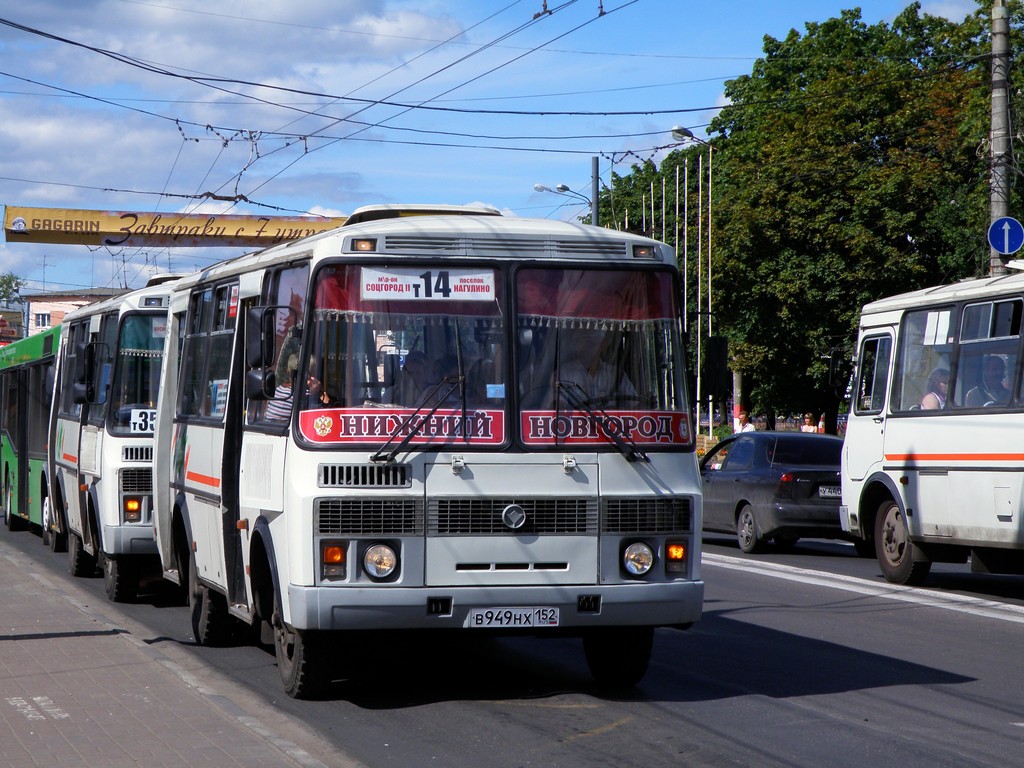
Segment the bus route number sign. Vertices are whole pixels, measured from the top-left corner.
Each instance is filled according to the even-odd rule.
[[[492,270],[457,269],[424,269],[362,267],[360,282],[360,299],[365,300],[452,301],[464,302],[468,301],[491,302],[495,301],[495,278]]]
[[[130,430],[132,434],[153,434],[155,431],[156,413],[156,409],[132,409],[130,416]]]

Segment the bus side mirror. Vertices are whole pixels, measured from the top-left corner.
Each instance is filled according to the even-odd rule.
[[[111,365],[107,363],[101,363],[109,357],[105,354],[106,344],[99,342],[79,342],[76,352],[76,361],[72,391],[73,401],[77,404],[94,404],[106,402],[106,390],[109,380]]]
[[[275,340],[274,323],[275,313],[273,307],[253,307],[248,313],[246,327],[246,361],[249,368],[256,369],[262,369],[272,364],[274,357],[274,344]]]
[[[273,370],[267,370],[261,368],[247,371],[245,382],[246,395],[249,400],[267,400],[273,398],[276,390],[276,377]]]

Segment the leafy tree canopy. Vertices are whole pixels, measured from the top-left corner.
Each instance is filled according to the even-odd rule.
[[[713,276],[715,332],[729,336],[731,368],[742,371],[755,410],[834,412],[839,400],[827,383],[828,355],[836,347],[851,352],[860,306],[875,298],[985,273],[989,256],[986,233],[989,214],[990,20],[991,2],[980,0],[977,12],[959,24],[923,13],[915,1],[890,24],[865,25],[857,8],[779,39],[765,36],[764,55],[747,75],[725,83],[729,104],[709,126],[713,155]],[[1021,0],[1011,0],[1011,52],[1024,47],[1024,11]],[[668,156],[659,173],[675,175],[674,166],[708,150],[698,145]],[[614,177],[612,193],[624,200],[636,185]],[[632,169],[643,185],[655,171],[644,166]],[[1016,93],[1024,79],[1011,65],[1011,93]],[[1015,190],[1010,210],[1020,210],[1020,192]]]

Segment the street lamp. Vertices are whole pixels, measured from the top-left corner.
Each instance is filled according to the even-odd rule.
[[[678,142],[694,141],[708,148],[708,209],[707,220],[708,224],[707,243],[707,296],[708,338],[712,338],[712,255],[711,251],[712,231],[712,215],[711,190],[714,146],[707,141],[696,137],[688,128],[676,125],[671,130],[672,138]],[[699,432],[700,401],[702,396],[699,363],[701,340],[702,313],[701,308],[702,299],[701,276],[701,251],[703,247],[703,213],[701,209],[699,216],[698,242],[702,244],[698,248],[698,303],[697,320],[698,364],[697,387],[697,428]],[[699,206],[703,208],[703,155],[700,156]],[[713,406],[709,406],[709,435],[712,429]],[[739,405],[734,402],[734,409]]]
[[[591,199],[573,190],[564,184],[557,184],[553,189],[541,183],[537,183],[533,185],[536,192],[547,192],[577,199],[585,203],[591,208],[591,212],[593,212],[593,204]]]

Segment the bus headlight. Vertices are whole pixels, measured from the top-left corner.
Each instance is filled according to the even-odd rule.
[[[363,555],[363,566],[366,573],[374,579],[385,579],[395,572],[398,562],[397,554],[390,546],[383,544],[376,544],[369,547]]]
[[[646,574],[651,568],[654,562],[654,554],[651,548],[646,544],[642,542],[637,542],[627,546],[623,552],[623,566],[628,573],[635,576],[641,576]]]

